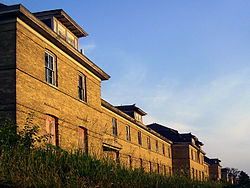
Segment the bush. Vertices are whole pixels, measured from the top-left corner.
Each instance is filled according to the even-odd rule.
[[[27,118],[26,119],[23,129],[20,130],[13,120],[9,118],[4,119],[0,120],[0,122],[4,122],[0,124],[0,150],[7,148],[18,147],[24,149],[29,149],[33,147],[36,142],[40,142],[44,140],[44,141],[51,135],[38,136],[39,128],[39,127],[35,125],[34,126],[32,121],[33,119],[33,113],[29,113]]]

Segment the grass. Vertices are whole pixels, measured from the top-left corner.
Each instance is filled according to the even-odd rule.
[[[27,117],[24,128],[20,130],[12,121],[8,120],[0,124],[0,187],[72,187],[76,188],[85,187],[130,187],[142,188],[147,187],[153,187],[191,188],[207,187],[209,188],[224,187],[224,184],[210,181],[204,182],[192,180],[184,174],[180,174],[172,176],[165,176],[155,173],[147,173],[141,169],[127,169],[111,160],[100,160],[94,156],[87,155],[79,151],[73,152],[65,151],[50,145],[35,147],[37,142],[46,141],[49,136],[50,135],[38,136],[38,127],[32,124],[32,114]]]
[[[62,150],[50,148],[42,148],[24,149],[13,147],[15,148],[2,149],[0,156],[0,185],[3,185],[11,187],[171,187],[175,188],[176,187],[180,188],[191,187],[197,188],[198,187],[223,187],[222,184],[215,182],[204,182],[194,181],[181,174],[174,176],[167,177],[154,173],[147,173],[140,169],[128,170],[122,166],[106,160],[98,160],[96,157],[90,156],[80,152],[67,152]]]

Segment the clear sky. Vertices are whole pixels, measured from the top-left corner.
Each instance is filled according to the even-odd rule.
[[[245,171],[250,175],[250,41],[250,0],[244,0],[122,0],[76,0],[72,1],[66,0],[54,1],[42,0],[0,0],[7,5],[21,3],[32,12],[59,8],[63,9],[90,35],[80,41],[80,48],[85,49],[85,54],[106,72],[111,75],[111,80],[102,82],[102,97],[114,105],[135,103],[149,114],[144,119],[145,124],[153,122],[157,122],[176,129],[180,132],[191,132],[195,135],[205,144],[203,148],[209,158],[217,157],[221,159],[223,167],[233,167]]]

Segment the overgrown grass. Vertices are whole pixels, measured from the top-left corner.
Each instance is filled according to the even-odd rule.
[[[38,136],[38,127],[32,124],[32,114],[30,114],[26,120],[24,128],[20,130],[17,127],[12,121],[6,121],[0,125],[0,187],[72,187],[76,188],[81,187],[149,187],[165,187],[182,188],[191,187],[195,188],[202,187],[209,187],[213,188],[218,187],[223,187],[223,184],[216,182],[203,182],[191,180],[188,176],[181,174],[173,176],[165,176],[154,173],[147,173],[140,169],[127,169],[120,165],[110,160],[98,160],[97,157],[87,155],[79,151],[75,152],[70,152],[48,145],[35,148],[36,142],[46,141],[49,135],[42,136]]]
[[[222,187],[222,184],[214,182],[204,182],[194,181],[183,175],[179,175],[168,177],[153,173],[147,173],[140,169],[128,170],[121,166],[111,162],[103,160],[98,160],[97,158],[86,155],[80,152],[73,153],[60,150],[56,150],[52,148],[41,148],[27,149],[14,148],[6,150],[2,150],[0,157],[0,184],[16,187],[179,187],[196,187]]]

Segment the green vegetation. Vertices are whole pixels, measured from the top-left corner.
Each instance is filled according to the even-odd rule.
[[[3,123],[0,129],[0,186],[11,187],[179,187],[195,187],[193,188],[202,187],[223,187],[222,183],[214,182],[204,182],[194,181],[183,174],[181,174],[174,176],[164,176],[154,173],[147,173],[140,169],[130,170],[125,169],[124,167],[108,160],[99,160],[95,157],[87,155],[79,151],[77,152],[70,152],[61,150],[50,145],[46,145],[38,147],[34,147],[36,143],[46,139],[49,136],[37,137],[38,129],[36,126],[28,125],[32,123],[28,117],[28,119],[23,130],[16,132],[16,128],[14,124],[9,121]]]

